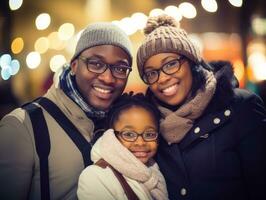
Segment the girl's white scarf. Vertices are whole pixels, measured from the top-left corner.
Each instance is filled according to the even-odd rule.
[[[94,163],[98,161],[98,160],[102,158],[115,168],[118,171],[125,176],[137,181],[144,187],[149,191],[153,199],[159,200],[163,200],[168,199],[168,194],[167,192],[165,180],[159,169],[158,165],[155,163],[149,167],[145,165],[139,160],[125,147],[124,147],[116,137],[112,129],[109,129],[104,133],[102,137],[97,140],[92,149],[91,158]]]

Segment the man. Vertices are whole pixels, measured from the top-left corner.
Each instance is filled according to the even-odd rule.
[[[77,44],[75,53],[70,62],[70,66],[65,66],[59,77],[44,96],[34,102],[17,109],[5,116],[0,123],[0,199],[77,199],[76,193],[78,180],[80,174],[84,167],[90,164],[90,150],[91,146],[96,140],[93,133],[105,126],[103,122],[105,115],[113,101],[122,93],[126,85],[128,76],[131,70],[132,59],[131,50],[131,44],[129,39],[123,31],[111,23],[103,22],[89,25],[83,32]],[[47,138],[44,130],[48,130]],[[40,114],[40,109],[43,115]]]

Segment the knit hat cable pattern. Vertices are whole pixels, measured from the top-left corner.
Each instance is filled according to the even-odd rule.
[[[137,54],[137,63],[141,77],[143,73],[143,67],[148,58],[154,55],[161,53],[177,53],[185,56],[189,59],[196,63],[200,63],[202,59],[200,53],[199,48],[189,39],[187,34],[185,30],[181,29],[178,22],[173,18],[169,16],[165,15],[159,15],[161,16],[152,17],[148,18],[146,26],[144,30],[146,37],[144,41],[139,48]]]

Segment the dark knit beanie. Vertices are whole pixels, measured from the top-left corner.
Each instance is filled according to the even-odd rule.
[[[71,60],[71,62],[74,60],[85,50],[92,47],[102,45],[113,45],[121,48],[128,54],[130,61],[130,66],[132,63],[132,52],[131,54],[132,49],[131,42],[129,38],[123,30],[114,24],[110,22],[100,22],[92,24],[91,24],[83,31],[79,40],[78,40],[75,52]]]
[[[193,44],[188,37],[186,31],[179,27],[179,22],[173,18],[167,15],[162,15],[154,17],[149,17],[145,28],[144,29],[144,33],[146,37],[145,39],[139,48],[137,54],[137,64],[140,75],[142,78],[143,71],[143,67],[146,61],[152,56],[161,53],[177,53],[186,57],[196,63],[200,63],[202,59],[198,47]]]

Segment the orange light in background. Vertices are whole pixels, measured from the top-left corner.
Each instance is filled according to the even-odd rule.
[[[252,82],[256,82],[256,80],[254,74],[254,73],[251,66],[248,66],[247,69],[247,79]]]
[[[19,53],[23,50],[24,46],[24,42],[22,38],[21,37],[17,37],[19,38],[16,38],[13,40],[11,45],[11,49],[14,54],[18,54]]]
[[[234,73],[239,82],[239,84],[241,88],[244,87],[244,83],[245,81],[244,77],[245,73],[245,69],[243,61],[240,59],[235,59],[237,60],[233,61],[233,65]]]

